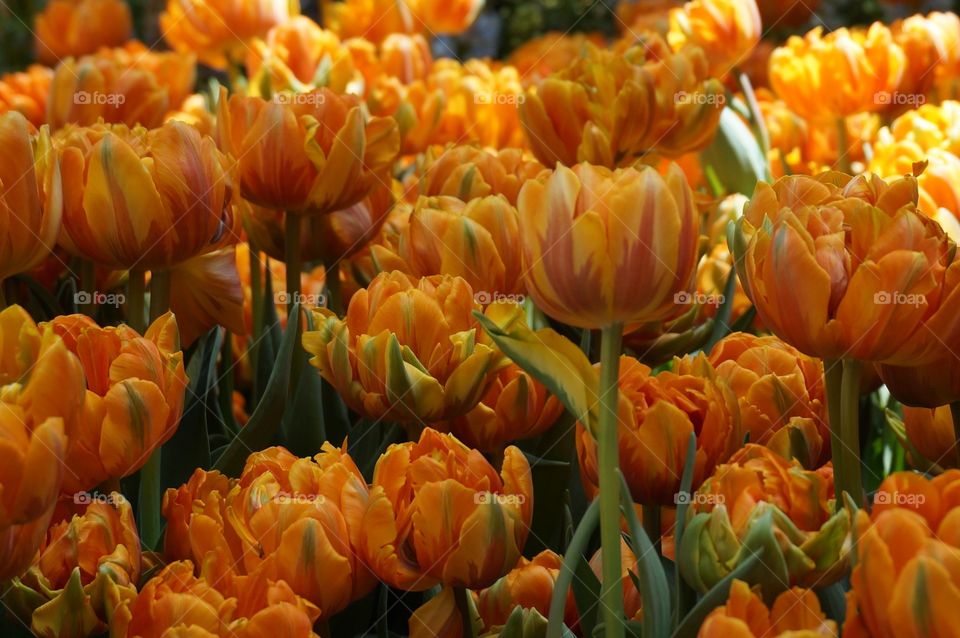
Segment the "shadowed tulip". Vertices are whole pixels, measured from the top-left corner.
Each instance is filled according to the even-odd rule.
[[[800,636],[834,636],[839,636],[836,622],[828,619],[822,610],[816,593],[811,589],[793,588],[778,595],[769,609],[760,596],[752,591],[746,582],[736,579],[731,583],[730,592],[725,604],[710,612],[697,634],[698,638],[768,638]]]
[[[486,628],[505,625],[515,607],[535,610],[544,617],[548,616],[555,585],[562,563],[562,557],[549,550],[545,550],[528,560],[521,557],[516,567],[489,587],[478,592],[477,604],[478,612]],[[570,596],[565,608],[564,623],[569,627],[575,627],[578,622],[577,609]]]

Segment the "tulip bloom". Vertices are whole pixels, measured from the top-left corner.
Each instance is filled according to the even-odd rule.
[[[520,149],[506,148],[496,152],[471,145],[456,145],[448,148],[438,155],[428,150],[422,164],[417,171],[417,192],[424,196],[446,196],[457,197],[465,201],[490,195],[503,195],[511,204],[516,205],[520,189],[526,181],[534,179],[546,170],[539,162],[528,159]]]
[[[133,32],[131,15],[127,3],[120,0],[53,0],[36,16],[34,25],[36,54],[39,62],[49,66],[56,66],[63,58],[91,54],[103,47],[113,47],[122,45],[131,38]]]
[[[710,75],[720,78],[724,77],[745,59],[760,40],[762,33],[761,15],[755,0],[693,0],[670,12],[670,30],[667,37],[671,46],[677,51],[687,44],[693,44],[703,49],[710,66]]]
[[[274,26],[285,23],[299,13],[297,3],[284,0],[168,0],[166,10],[159,15],[161,35],[174,50],[183,53],[196,53],[201,62],[216,69],[225,69],[231,64],[243,60],[249,41],[256,37],[262,37]]]
[[[763,337],[737,332],[718,342],[708,356],[719,377],[727,382],[738,400],[742,425],[751,442],[773,447],[785,455],[798,455],[805,467],[819,467],[829,456],[829,426],[826,420],[826,404],[822,362],[805,355],[773,336]],[[797,436],[807,444],[798,449],[794,449]]]
[[[641,47],[634,47],[623,53],[599,49],[588,44],[586,54],[565,70],[543,80],[535,90],[528,91],[520,106],[520,117],[533,153],[544,165],[553,166],[558,162],[568,166],[585,161],[608,167],[627,166],[655,151],[671,158],[705,147],[710,141],[718,123],[723,104],[720,81],[709,77],[706,58],[702,50],[691,46],[673,54],[662,40],[653,38]]]
[[[68,348],[80,359],[88,384],[77,436],[71,439],[66,462],[72,470],[64,478],[63,492],[68,494],[89,489],[111,479],[119,479],[140,470],[153,451],[172,436],[180,420],[187,382],[175,319],[169,312],[156,320],[142,337],[128,326],[100,328],[88,316],[76,315],[58,317],[49,323],[53,331],[62,336]]]
[[[906,68],[896,93],[913,99],[902,100],[899,104],[909,104],[923,103],[925,96],[933,90],[949,85],[960,61],[960,18],[954,13],[932,12],[926,16],[917,14],[896,22],[891,27],[895,41],[905,52]]]
[[[66,464],[67,445],[83,402],[83,372],[80,364],[57,335],[47,327],[38,328],[22,308],[13,305],[0,312],[0,424],[0,482],[3,486],[0,499],[0,579],[5,581],[18,575],[30,565],[44,537],[55,506]]]
[[[394,33],[385,38],[380,47],[380,65],[383,73],[397,78],[404,84],[409,84],[416,80],[423,80],[428,76],[433,64],[433,58],[427,40],[420,34],[409,35],[398,33]]]
[[[683,373],[664,372],[652,377],[650,368],[627,356],[620,357],[618,450],[621,468],[635,502],[650,505],[675,505],[681,478],[685,466],[690,433],[697,434],[697,449],[694,460],[694,489],[712,473],[717,464],[726,460],[743,440],[736,398],[724,381],[720,381],[702,356],[694,363],[680,363]],[[583,424],[577,424],[577,446],[581,474],[588,496],[596,495],[599,475],[596,440]]]
[[[43,127],[38,136],[31,136],[29,123],[19,112],[0,114],[0,148],[7,149],[0,163],[0,182],[4,187],[0,197],[0,282],[12,275],[26,271],[38,265],[51,251],[56,242],[60,227],[63,210],[60,164],[51,144],[48,129]]]
[[[459,35],[468,29],[474,21],[484,5],[484,0],[416,0],[412,2],[401,0],[408,3],[415,19],[420,22],[427,31],[433,34],[454,35]]]
[[[32,65],[24,71],[11,73],[0,76],[0,113],[11,111],[19,111],[33,126],[40,127],[46,120],[47,101],[53,78],[53,70],[40,65]]]
[[[410,12],[410,6],[419,0],[345,0],[344,2],[332,3],[325,7],[324,16],[325,22],[341,39],[356,38],[364,38],[376,45],[380,44],[384,39],[395,33],[413,34],[423,30],[423,25],[415,21]]]
[[[725,604],[713,610],[707,617],[697,634],[698,638],[759,638],[766,637],[771,638],[801,635],[818,636],[839,636],[836,623],[828,619],[822,610],[816,593],[810,589],[792,588],[778,595],[769,609],[745,581],[735,579],[731,586],[729,595]]]
[[[925,463],[943,468],[960,468],[960,459],[956,444],[952,413],[948,404],[933,408],[904,406],[902,423],[903,433],[908,443],[909,461],[916,467],[926,467]],[[906,374],[911,368],[902,368]]]
[[[526,290],[548,315],[569,324],[586,328],[597,328],[617,322],[650,322],[672,317],[677,311],[676,296],[691,289],[696,268],[699,224],[692,193],[680,169],[673,164],[662,178],[653,168],[611,170],[582,163],[571,169],[562,166],[525,184],[518,199]]]
[[[277,94],[270,103],[262,99],[222,95],[219,104],[219,137],[222,148],[239,158],[240,188],[244,197],[257,205],[293,213],[328,213],[348,207],[361,201],[378,183],[389,183],[387,173],[399,151],[400,140],[396,123],[389,118],[365,117],[359,99],[351,95],[337,95],[326,88],[304,94]]]
[[[881,110],[888,104],[904,73],[905,59],[903,50],[894,42],[890,30],[882,24],[875,23],[867,29],[840,28],[823,36],[821,27],[816,27],[803,37],[791,36],[785,46],[775,49],[771,56],[769,77],[772,87],[793,111],[814,122],[829,122],[865,111],[872,112]]]
[[[315,330],[304,332],[303,346],[312,356],[310,361],[352,409],[372,419],[386,418],[406,423],[431,422],[463,415],[475,406],[488,388],[501,364],[498,351],[477,341],[478,325],[471,312],[480,308],[469,285],[459,277],[442,276],[414,279],[400,271],[379,274],[366,288],[353,294],[344,320],[325,309],[315,311]]]
[[[507,62],[518,70],[526,88],[537,84],[545,78],[566,68],[578,59],[588,42],[599,47],[606,47],[606,39],[601,33],[593,33],[551,31],[530,39],[523,43],[511,52]],[[616,9],[618,14],[633,7],[633,3],[618,3]],[[643,8],[644,14],[649,10],[646,3]],[[624,23],[629,21],[620,16]],[[638,32],[647,29],[637,29]]]
[[[486,628],[505,625],[515,606],[535,610],[546,619],[548,615],[555,584],[562,565],[562,557],[549,550],[545,550],[529,560],[521,557],[516,567],[489,587],[479,592],[477,603],[478,612]],[[569,627],[575,627],[578,621],[577,611],[571,596],[565,608],[564,623]]]
[[[369,504],[363,516],[364,533],[360,550],[364,561],[379,579],[392,586],[411,591],[421,591],[438,584],[476,589],[488,587],[516,565],[527,537],[533,509],[533,487],[529,464],[521,451],[513,446],[506,448],[500,476],[478,451],[469,448],[453,437],[425,428],[417,442],[391,445],[378,461],[374,473]],[[438,512],[447,512],[448,516],[438,517]]]
[[[150,269],[165,268],[215,248],[234,223],[230,206],[232,161],[219,152],[211,138],[201,136],[196,129],[180,122],[170,122],[151,132],[141,128],[130,129],[121,125],[71,129],[58,136],[54,144],[59,148],[64,187],[64,222],[59,242],[67,251],[101,265],[119,269]]]

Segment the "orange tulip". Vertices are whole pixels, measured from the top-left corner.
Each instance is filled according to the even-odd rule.
[[[43,127],[38,136],[31,136],[29,123],[20,113],[13,112],[0,115],[0,148],[8,149],[0,165],[0,184],[4,185],[0,197],[0,270],[0,282],[12,275],[30,270],[39,264],[50,254],[59,233],[63,211],[63,196],[61,182],[60,164],[51,146],[48,128]]]
[[[793,457],[796,452],[804,466],[811,468],[820,467],[829,457],[829,425],[826,421],[826,404],[822,362],[806,356],[774,336],[763,337],[737,332],[719,341],[709,355],[710,362],[716,368],[717,376],[726,381],[738,399],[743,428],[748,434],[751,442],[772,447],[784,456]],[[795,448],[796,436],[808,444],[799,449]]]
[[[470,286],[460,277],[439,276],[416,279],[397,271],[380,273],[367,287],[352,296],[345,320],[324,309],[316,310],[314,318],[315,331],[304,332],[303,346],[312,356],[310,361],[352,409],[372,419],[386,418],[412,424],[453,418],[469,412],[486,392],[501,364],[499,352],[477,340],[478,325],[471,312],[480,308]]]
[[[224,69],[243,60],[249,41],[256,37],[263,37],[272,27],[286,22],[298,13],[298,3],[283,0],[168,0],[165,11],[159,15],[161,35],[172,48],[182,53],[195,53],[201,62],[216,69]]]
[[[940,339],[949,342],[956,337],[953,306],[959,264],[953,260],[955,247],[939,226],[916,211],[917,183],[911,176],[888,184],[870,174],[854,178],[838,173],[825,173],[815,178],[800,176],[782,178],[772,185],[760,183],[736,228],[733,246],[739,263],[738,272],[764,324],[779,337],[807,355],[833,359],[847,358],[912,366],[927,362],[941,351]]]
[[[430,150],[426,153],[422,163],[417,169],[416,189],[419,194],[425,196],[446,196],[457,197],[465,201],[490,195],[503,195],[512,205],[516,205],[520,189],[527,180],[533,179],[545,171],[545,167],[538,162],[528,159],[521,150],[508,148],[494,151],[471,145],[456,145],[448,148],[438,155]]]
[[[375,44],[379,44],[386,38],[395,33],[413,34],[423,31],[423,25],[413,19],[409,8],[418,0],[347,0],[339,3],[331,3],[325,6],[324,16],[325,22],[341,39],[356,38],[363,38]]]
[[[485,4],[483,0],[416,0],[412,2],[405,0],[409,5],[415,21],[421,23],[422,27],[432,34],[459,35],[468,29],[472,24]]]
[[[397,78],[404,84],[409,84],[414,81],[426,79],[433,65],[433,57],[426,39],[420,34],[411,35],[396,33],[386,37],[380,46],[380,60],[381,70],[388,75]]]
[[[516,606],[526,609],[534,609],[544,617],[548,616],[554,588],[562,563],[562,557],[549,550],[545,550],[528,560],[521,557],[516,567],[489,587],[479,592],[477,603],[478,612],[487,628],[504,625]],[[565,609],[564,622],[569,627],[577,626],[578,618],[575,606],[570,599]]]
[[[620,357],[620,380],[618,441],[620,464],[635,503],[673,505],[676,501],[686,457],[690,433],[697,435],[697,449],[694,460],[694,489],[712,473],[717,464],[726,461],[743,439],[735,397],[724,381],[718,379],[704,355],[695,359],[678,362],[680,372],[664,372],[652,377],[650,368],[629,357]],[[596,496],[598,481],[597,443],[582,424],[577,425],[577,447],[581,474],[588,497]]]
[[[512,51],[507,62],[515,67],[519,73],[525,88],[536,84],[547,77],[568,67],[578,59],[588,42],[599,47],[607,45],[603,34],[594,33],[551,31],[528,40]],[[618,14],[623,7],[632,7],[636,4],[629,2],[622,2],[617,5]]]
[[[882,365],[876,366],[876,371],[895,399],[904,405],[927,408],[936,408],[960,400],[960,362],[949,350],[927,364],[898,366]]]
[[[393,118],[397,121],[401,139],[401,155],[421,153],[436,141],[448,99],[443,90],[432,86],[426,81],[417,80],[406,86],[398,78],[379,74],[368,89],[367,104],[373,115]]]
[[[959,520],[953,513],[960,501],[960,470],[950,469],[930,479],[920,474],[904,471],[891,473],[882,481],[875,492],[871,514],[872,520],[877,521],[879,516],[887,510],[910,510],[921,516],[929,528],[942,540],[960,548],[960,528],[956,527]]]
[[[189,124],[195,128],[204,136],[215,136],[215,117],[208,107],[206,97],[200,94],[191,94],[177,109],[167,113],[164,122],[173,121],[179,121]]]
[[[10,110],[20,112],[34,126],[39,127],[46,122],[47,101],[53,78],[53,70],[40,65],[31,65],[25,71],[10,73],[0,76],[0,114]]]
[[[920,458],[910,458],[915,466],[922,467],[923,463],[934,464],[942,468],[960,468],[952,414],[949,406],[943,405],[937,408],[915,407],[903,406],[903,426],[905,435],[913,449],[909,451],[912,457],[919,453]],[[912,369],[904,368],[904,373]]]
[[[210,535],[204,533],[209,529],[223,528],[225,521],[225,498],[237,483],[237,479],[230,479],[216,471],[208,472],[198,468],[193,473],[187,483],[175,489],[167,489],[163,498],[162,512],[166,520],[166,529],[164,535],[164,555],[171,560],[187,560],[197,553],[202,560],[203,552],[194,549],[196,543],[207,543],[211,540]],[[199,523],[201,519],[209,522]],[[213,528],[204,526],[213,524]]]
[[[637,575],[637,559],[631,547],[621,538],[620,547],[621,579],[625,616],[630,619],[637,620],[642,620],[642,601],[633,576]],[[589,565],[598,579],[602,577],[603,549],[602,547],[590,558]]]
[[[586,53],[568,68],[543,80],[536,88],[528,91],[520,106],[520,116],[532,152],[545,165],[552,166],[559,162],[569,167],[581,161],[610,167],[628,166],[654,152],[673,157],[705,147],[710,141],[718,123],[723,104],[721,83],[708,77],[706,56],[698,47],[687,47],[673,54],[662,40],[654,38],[624,52],[598,49],[587,43]]]
[[[895,40],[905,53],[906,68],[895,96],[891,101],[891,107],[898,110],[925,103],[927,95],[936,87],[951,83],[960,62],[960,18],[954,13],[932,12],[926,16],[917,14],[895,23],[891,27]]]
[[[760,40],[762,34],[761,16],[755,0],[693,0],[670,12],[670,30],[667,37],[670,44],[676,51],[689,44],[693,44],[703,49],[709,64],[711,76],[722,78],[741,64]]]
[[[894,41],[890,30],[882,24],[875,23],[867,29],[838,29],[824,36],[821,27],[814,28],[803,37],[791,36],[785,46],[775,49],[770,58],[770,80],[772,88],[794,111],[810,121],[831,121],[865,111],[872,112],[881,110],[886,105],[901,81],[906,63],[903,50]]]
[[[219,242],[236,238],[228,232],[234,223],[230,207],[232,162],[217,150],[212,138],[201,136],[197,130],[181,122],[170,122],[150,131],[118,125],[68,129],[56,138],[55,145],[59,148],[64,187],[64,222],[59,242],[67,251],[100,265],[121,269],[151,269],[167,267],[216,248]]]
[[[417,442],[391,445],[378,461],[374,473],[369,505],[363,516],[364,535],[360,549],[364,561],[383,582],[405,590],[420,591],[438,584],[476,589],[488,587],[516,565],[527,537],[533,509],[533,490],[529,464],[521,451],[513,446],[506,448],[500,476],[478,451],[469,448],[453,437],[425,428]],[[450,516],[436,517],[439,511],[447,511]]]
[[[42,326],[38,328],[20,306],[11,306],[0,312],[0,444],[0,482],[3,486],[0,499],[0,579],[5,581],[18,575],[30,565],[43,539],[53,512],[65,470],[68,436],[73,434],[76,415],[82,405],[83,373],[79,363],[52,330]]]
[[[96,57],[110,57],[128,69],[138,69],[146,72],[153,76],[160,87],[166,90],[170,110],[179,107],[194,92],[197,79],[197,59],[194,53],[183,53],[171,51],[154,51],[141,42],[133,40],[121,47],[99,51]]]
[[[769,610],[758,594],[752,591],[746,582],[735,579],[731,586],[729,595],[725,604],[713,610],[707,617],[697,634],[698,638],[718,638],[722,637],[745,638],[804,636],[839,636],[836,623],[828,619],[822,610],[816,593],[810,589],[792,588],[778,595]]]
[[[176,321],[169,312],[152,323],[143,337],[127,326],[100,328],[88,316],[74,315],[57,317],[48,324],[62,338],[68,347],[80,360],[87,382],[85,402],[79,418],[82,425],[76,437],[71,439],[66,461],[71,469],[64,477],[63,492],[69,494],[89,489],[110,479],[119,479],[140,470],[153,451],[172,436],[180,420],[187,381],[179,345]]]
[[[90,54],[103,47],[120,46],[130,39],[133,31],[131,15],[128,5],[120,0],[53,0],[36,16],[34,25],[36,54],[39,61],[47,66],[54,66],[64,58]]]
[[[528,293],[545,313],[567,324],[588,328],[599,328],[615,322],[651,322],[674,316],[677,312],[677,295],[691,290],[696,267],[699,224],[692,193],[680,169],[673,164],[663,178],[653,168],[611,170],[582,163],[571,169],[562,166],[525,184],[518,199],[523,255],[524,279]]]
[[[357,204],[379,183],[388,184],[387,173],[399,150],[399,134],[395,122],[386,118],[365,118],[359,99],[351,95],[337,95],[326,88],[304,94],[277,94],[270,103],[261,99],[220,95],[219,132],[221,148],[239,158],[240,186],[243,196],[257,205],[293,213],[328,213]]]
[[[177,292],[170,298],[170,310],[177,318],[182,348],[188,348],[200,337],[216,326],[221,325],[233,335],[246,335],[247,329],[244,314],[244,295],[238,271],[235,245],[197,256],[177,264],[168,270],[171,289]]]

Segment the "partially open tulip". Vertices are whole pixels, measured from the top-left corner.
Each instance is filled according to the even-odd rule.
[[[182,411],[187,381],[175,318],[169,312],[156,320],[142,336],[126,325],[102,328],[85,315],[59,316],[49,323],[53,331],[62,336],[68,348],[80,359],[87,382],[86,398],[79,418],[81,426],[76,436],[71,439],[66,461],[71,469],[64,477],[63,492],[69,494],[90,489],[110,479],[119,479],[134,473],[144,465],[153,451],[171,437],[176,430]]]
[[[356,38],[364,38],[378,45],[386,38],[395,33],[413,34],[423,31],[423,25],[414,20],[410,12],[410,6],[418,0],[347,0],[339,3],[331,3],[325,7],[324,18],[330,29],[339,35],[341,39]]]
[[[624,613],[627,618],[635,620],[642,620],[642,599],[634,578],[637,574],[637,559],[630,546],[625,540],[621,538],[620,547],[620,569],[623,592]],[[604,554],[602,546],[589,560],[589,566],[596,576],[600,579],[602,569]]]
[[[901,471],[890,474],[880,483],[874,495],[871,518],[876,521],[881,513],[888,510],[903,509],[914,511],[922,517],[930,528],[944,541],[960,548],[960,528],[956,527],[960,519],[953,514],[960,500],[960,471],[951,469],[931,478],[915,472]]]
[[[710,352],[709,359],[716,369],[718,376],[726,381],[738,399],[742,427],[749,436],[750,442],[772,447],[785,456],[798,458],[806,468],[818,467],[829,458],[829,425],[826,421],[826,405],[822,362],[806,356],[774,336],[759,337],[746,333],[736,332],[718,342]],[[798,439],[805,444],[798,447]]]
[[[605,46],[606,38],[600,33],[550,31],[524,42],[512,51],[507,61],[518,70],[525,87],[533,86],[550,75],[565,69],[581,55],[587,42],[597,46]],[[617,4],[617,12],[635,7],[634,3],[621,2]],[[643,6],[643,13],[647,12],[647,5]]]
[[[544,617],[548,616],[554,588],[562,563],[562,557],[549,550],[545,550],[528,560],[521,557],[516,567],[489,587],[479,592],[477,602],[478,612],[486,628],[506,624],[515,607],[519,606],[524,609],[534,609]],[[569,627],[575,626],[578,621],[576,607],[569,599],[564,614],[564,622]]]
[[[108,622],[117,606],[135,596],[141,569],[140,541],[130,504],[119,492],[112,492],[76,500],[87,504],[71,517],[55,523],[50,527],[38,561],[20,580],[17,587],[29,589],[31,605],[29,621],[36,635],[61,637],[94,635],[109,629]]]
[[[203,64],[222,70],[243,60],[248,48],[248,42],[256,37],[262,37],[274,26],[284,23],[299,13],[297,3],[286,0],[168,0],[165,11],[159,17],[161,35],[172,48],[183,53],[195,53]]]
[[[36,16],[34,25],[37,60],[49,66],[54,66],[64,58],[89,54],[103,47],[111,47],[123,45],[132,36],[132,23],[130,10],[126,2],[119,0],[53,0]]]
[[[753,48],[760,40],[762,33],[761,16],[755,0],[693,0],[670,12],[670,30],[667,38],[675,51],[690,43],[702,48],[710,66],[710,75],[722,78],[744,62]]]
[[[53,77],[53,70],[40,65],[32,65],[25,70],[20,72],[8,73],[0,77],[0,113],[11,111],[18,111],[34,126],[39,127],[46,122],[47,102]]]
[[[75,431],[76,416],[82,406],[83,372],[79,363],[54,331],[44,327],[38,328],[20,306],[11,306],[0,312],[0,451],[3,461],[0,465],[0,554],[0,579],[5,581],[18,575],[30,565],[44,537],[55,506],[63,475],[72,471],[65,463],[68,439]]]
[[[408,35],[396,33],[388,36],[380,45],[380,64],[384,73],[397,78],[404,84],[409,84],[414,81],[425,79],[431,70],[433,63],[433,59],[428,42],[421,34]]]
[[[163,550],[166,557],[173,560],[187,560],[195,556],[201,561],[205,561],[207,552],[195,543],[216,544],[217,540],[210,530],[222,530],[225,523],[226,497],[237,483],[237,479],[229,479],[218,471],[208,472],[198,468],[191,476],[188,482],[177,488],[168,488],[164,495],[162,509],[166,524]]]
[[[816,593],[811,589],[792,588],[778,595],[769,609],[758,594],[752,591],[746,582],[735,578],[731,585],[726,603],[710,612],[697,634],[698,638],[718,638],[722,637],[743,638],[786,638],[792,636],[839,636],[836,622],[827,618],[822,609]]]
[[[943,12],[932,12],[926,16],[917,14],[896,22],[891,27],[895,40],[905,52],[906,68],[895,96],[890,105],[895,111],[925,103],[926,97],[931,91],[953,82],[960,59],[960,18],[955,13]]]
[[[0,162],[0,182],[3,186],[0,196],[0,282],[12,275],[26,271],[38,265],[53,249],[60,229],[63,207],[60,163],[50,141],[49,131],[44,126],[36,137],[31,135],[29,122],[18,111],[0,115],[0,148],[8,149]]]
[[[460,277],[439,276],[416,279],[397,271],[380,273],[367,287],[353,294],[344,320],[325,309],[316,310],[314,317],[315,330],[304,332],[303,343],[312,363],[352,409],[372,419],[386,418],[410,424],[427,423],[463,415],[477,404],[492,382],[501,362],[499,352],[477,340],[478,323],[471,312],[480,309],[471,287]]]
[[[219,137],[222,148],[238,158],[241,193],[251,202],[265,207],[295,213],[328,213],[348,207],[361,201],[378,183],[389,184],[387,173],[398,153],[400,141],[396,123],[390,118],[366,117],[359,99],[351,95],[337,95],[326,88],[304,94],[279,93],[271,101],[234,95],[229,100],[222,94],[219,103]]]
[[[559,162],[569,167],[581,161],[610,167],[627,166],[653,152],[673,157],[705,147],[710,141],[718,123],[723,104],[722,86],[717,79],[709,78],[705,54],[698,47],[687,47],[673,54],[662,40],[654,38],[622,53],[587,45],[587,52],[565,70],[546,78],[533,90],[528,91],[520,106],[520,117],[534,155],[548,167]]]
[[[960,452],[957,448],[957,444],[952,413],[948,404],[936,408],[904,406],[902,422],[888,414],[888,419],[902,429],[902,435],[906,438],[910,462],[917,468],[937,467],[944,468],[960,468]],[[911,369],[903,368],[904,372]]]
[[[237,267],[236,246],[228,246],[178,263],[168,270],[171,289],[177,292],[170,298],[170,309],[177,318],[181,344],[184,349],[188,348],[199,338],[215,326],[222,326],[233,335],[245,335],[247,331],[244,315],[244,295]]]
[[[54,144],[59,148],[64,187],[64,222],[59,242],[67,251],[100,265],[120,269],[150,269],[167,267],[218,247],[220,240],[228,240],[234,223],[231,207],[231,160],[217,150],[215,143],[187,124],[174,121],[150,131],[118,125],[68,129],[59,134]]]
[[[457,35],[468,29],[474,21],[484,5],[484,0],[417,0],[409,3],[412,15],[430,34]]]
[[[511,204],[516,205],[520,190],[526,181],[535,178],[546,169],[539,162],[529,159],[520,149],[508,148],[494,151],[471,145],[456,145],[448,148],[438,155],[432,151],[427,152],[417,170],[416,192],[425,196],[448,196],[460,198],[465,201],[490,195],[503,195]]]
[[[488,587],[514,567],[519,559],[528,534],[533,508],[533,489],[529,463],[521,451],[512,446],[505,449],[500,476],[479,452],[469,448],[453,437],[425,428],[418,441],[391,445],[378,461],[374,473],[369,505],[363,516],[364,532],[360,555],[379,579],[392,586],[411,591],[425,590],[437,584],[475,589]]]
[[[694,362],[682,364],[683,373],[663,372],[653,377],[650,368],[627,356],[620,357],[618,448],[621,468],[635,502],[644,504],[673,505],[677,502],[691,432],[697,435],[697,449],[693,460],[695,488],[737,449],[743,439],[736,398],[724,381],[720,380],[702,355]],[[583,424],[578,424],[577,445],[581,474],[589,497],[596,495],[599,473],[596,441]]]
[[[692,193],[680,169],[673,164],[663,178],[653,168],[611,170],[582,163],[572,169],[562,166],[523,185],[518,201],[523,252],[524,278],[527,291],[543,312],[563,322],[584,328],[597,328],[617,322],[650,322],[674,316],[677,312],[677,295],[690,290],[696,269],[699,221]]]
[[[815,27],[803,37],[791,36],[785,46],[776,49],[770,57],[770,81],[772,87],[791,109],[805,118],[817,122],[829,122],[861,112],[882,110],[889,102],[903,75],[905,66],[904,52],[893,40],[890,30],[882,23],[875,23],[868,28],[840,28],[823,36],[823,27]]]
[[[733,245],[738,261],[738,273],[765,326],[806,355],[835,359],[846,358],[913,366],[934,359],[942,350],[942,343],[956,339],[955,320],[956,286],[960,265],[954,260],[955,248],[938,224],[916,211],[917,191],[916,180],[910,176],[888,184],[874,176],[865,175],[854,178],[838,173],[825,173],[813,178],[802,176],[784,177],[772,185],[760,183],[736,228]]]

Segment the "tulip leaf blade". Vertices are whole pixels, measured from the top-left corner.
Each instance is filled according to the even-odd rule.
[[[290,314],[288,321],[272,371],[262,395],[246,426],[240,430],[214,464],[214,468],[229,476],[238,476],[251,450],[261,450],[270,445],[279,427],[286,407],[291,373],[291,363],[295,344],[299,343],[300,327],[300,303],[295,303]]]
[[[600,605],[600,597],[601,583],[590,567],[584,555],[579,555],[571,587],[578,610],[583,610],[580,614],[580,627],[585,636],[593,635],[597,624]]]
[[[310,354],[303,348],[296,348],[293,365],[298,366],[300,371],[289,409],[285,410],[282,425],[282,430],[286,447],[298,457],[312,456],[320,451],[323,442],[327,439],[325,426],[323,401],[327,398],[323,392],[321,376],[310,363]],[[307,310],[305,331],[311,331],[315,329],[312,313]]]
[[[701,154],[702,163],[711,168],[728,192],[736,192],[751,196],[757,183],[768,178],[768,162],[755,136],[749,127],[731,107],[727,106],[721,113],[718,128],[712,143]]]
[[[564,638],[569,630],[564,625],[563,620],[567,599],[567,593],[570,589],[575,572],[575,561],[580,560],[585,553],[590,539],[599,522],[599,499],[595,499],[589,506],[583,516],[566,550],[561,568],[556,580],[549,610],[546,638]]]

